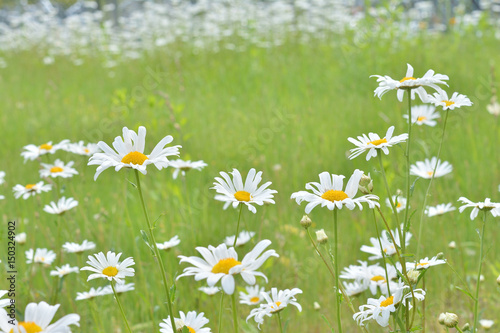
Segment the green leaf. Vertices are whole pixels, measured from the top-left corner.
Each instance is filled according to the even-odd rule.
[[[176,292],[176,285],[174,284],[170,287],[170,291],[171,303],[173,304],[175,300]]]
[[[131,184],[133,187],[137,188],[137,185],[131,181],[127,179],[127,182]]]
[[[326,317],[322,314],[321,315],[322,319],[325,321],[330,328],[331,332],[335,332],[334,328],[333,327]]]
[[[145,243],[152,252],[153,256],[155,253],[151,245],[150,246],[149,238],[147,234],[144,230],[140,230],[142,238]]]
[[[464,289],[458,286],[456,286],[454,287],[468,296],[474,301],[476,301],[475,297],[470,293]]]
[[[409,198],[410,196],[410,199],[413,194],[414,189],[417,182],[420,178],[421,177],[417,177],[413,183],[410,187],[410,193]]]
[[[182,333],[189,333],[189,328],[188,330],[187,326],[184,326],[182,329]]]

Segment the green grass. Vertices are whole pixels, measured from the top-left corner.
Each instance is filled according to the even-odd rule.
[[[243,228],[258,231],[258,239],[270,239],[281,258],[270,260],[261,270],[270,278],[267,287],[300,288],[305,292],[297,297],[304,309],[302,314],[291,308],[281,313],[289,324],[288,332],[328,332],[322,314],[335,326],[333,283],[298,224],[305,209],[289,199],[292,192],[303,190],[306,182],[315,181],[321,171],[350,176],[356,167],[371,173],[382,203],[386,197],[376,160],[366,162],[363,156],[351,161],[346,158],[351,145],[346,138],[371,131],[382,134],[393,124],[397,133],[406,132],[406,103],[398,103],[394,93],[388,93],[381,101],[372,96],[376,83],[371,74],[403,75],[409,62],[420,76],[429,68],[450,75],[449,90],[464,93],[475,103],[473,107],[451,111],[442,158],[454,165],[453,175],[435,180],[428,204],[455,202],[461,195],[480,202],[486,197],[499,201],[499,120],[485,111],[490,97],[490,64],[500,63],[497,41],[453,34],[392,43],[371,38],[361,47],[355,47],[346,39],[300,45],[291,38],[285,45],[267,50],[250,47],[246,52],[193,53],[185,46],[172,47],[183,54],[177,61],[172,52],[160,52],[107,71],[91,58],[80,68],[61,58],[52,66],[45,66],[31,54],[6,55],[9,66],[0,73],[0,98],[2,102],[2,158],[0,168],[8,173],[0,190],[7,198],[0,202],[3,224],[1,238],[4,245],[6,221],[15,219],[21,223],[18,232],[28,232],[28,244],[18,247],[18,309],[23,313],[26,302],[50,300],[53,282],[48,268],[36,267],[31,279],[23,251],[33,246],[55,248],[55,244],[86,239],[97,242],[97,251],[113,250],[135,258],[136,276],[126,281],[136,283],[136,291],[120,296],[135,332],[151,332],[168,313],[162,303],[163,291],[156,267],[139,233],[146,229],[137,192],[127,181],[135,181],[132,172],[107,170],[94,182],[95,167],[86,166],[87,158],[61,153],[49,157],[76,161],[80,176],[64,181],[64,195],[76,198],[81,204],[61,219],[63,237],[57,239],[56,219],[42,211],[42,207],[56,197],[54,192],[26,200],[15,200],[10,192],[15,184],[33,183],[39,179],[37,162],[24,163],[20,155],[22,146],[66,139],[111,143],[125,125],[135,131],[140,124],[148,127],[147,151],[166,134],[174,135],[174,144],[182,144],[181,159],[203,160],[209,164],[202,172],[192,171],[187,178],[189,206],[180,180],[173,181],[170,170],[158,171],[152,167],[142,181],[151,218],[159,217],[156,233],[158,242],[177,234],[183,242],[173,251],[162,254],[171,278],[186,266],[179,266],[177,255],[195,255],[195,246],[217,245],[236,231],[237,209],[222,210],[222,203],[213,200],[214,191],[209,189],[217,173],[237,168],[245,173],[252,167],[264,171],[264,180],[273,182],[272,188],[278,190],[276,205],[260,207],[255,215],[243,210]],[[477,221],[470,221],[468,215],[455,212],[440,218],[425,219],[423,257],[441,252],[473,289],[478,255]],[[464,286],[449,268],[439,265],[427,274],[427,330],[438,331],[437,317],[440,312],[456,312],[461,324],[472,321],[472,301],[453,286]],[[340,267],[368,258],[358,249],[375,235],[371,210],[344,210],[340,211]],[[487,226],[485,274],[480,306],[484,318],[494,319],[499,310],[496,278],[500,272],[500,263],[497,259],[498,222],[490,218]],[[75,312],[81,314],[81,327],[75,332],[88,332],[97,328],[87,301],[73,302],[77,292],[105,284],[97,279],[86,283],[87,272],[66,277],[58,302],[62,304],[57,316]],[[193,290],[205,284],[188,277],[177,281],[176,310],[205,312],[216,332],[219,296],[209,297]],[[435,128],[414,127],[413,161],[436,155],[442,122]],[[111,295],[94,300],[105,332],[117,332],[124,323]],[[392,190],[405,188],[403,149],[394,148],[384,162]],[[421,205],[427,182],[417,181],[411,205],[416,211],[410,253],[415,251]],[[333,237],[331,212],[316,208],[311,215],[315,228],[323,228]],[[345,331],[357,330],[347,306],[342,309]],[[65,254],[62,262],[83,266],[86,257]],[[224,311],[224,333],[232,328],[230,311]],[[277,330],[275,319],[268,318],[262,331]],[[253,320],[247,325],[241,320],[242,332],[256,332]],[[251,309],[240,305],[240,318],[245,318]],[[173,112],[167,107],[161,94],[168,94]],[[367,295],[353,301],[356,307],[365,303]],[[454,239],[459,247],[452,251],[446,245]],[[314,301],[321,303],[321,311],[312,310]],[[238,250],[242,257],[251,247]],[[382,208],[389,217],[391,211],[382,204]],[[30,278],[34,289],[27,290]],[[226,297],[225,308],[231,305]]]

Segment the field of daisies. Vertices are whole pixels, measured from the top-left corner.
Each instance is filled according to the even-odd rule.
[[[4,32],[11,44],[1,52],[0,86],[2,141],[0,168],[1,247],[0,324],[1,333],[131,332],[192,333],[223,332],[498,332],[500,328],[500,262],[499,258],[500,186],[500,107],[497,90],[500,74],[497,28],[481,16],[466,26],[459,17],[447,29],[400,29],[405,22],[383,15],[364,18],[347,9],[340,20],[345,26],[356,20],[357,30],[321,30],[321,38],[311,38],[318,30],[310,31],[307,24],[275,19],[283,28],[277,42],[260,44],[251,39],[220,35],[205,48],[188,44],[191,36],[153,47],[133,58],[125,50],[113,52],[113,67],[82,44],[66,48],[56,39],[42,45],[29,34],[33,45],[15,49],[16,35]],[[312,23],[322,12],[303,7]],[[261,6],[254,20],[269,18]],[[262,29],[268,40],[277,41],[271,30]],[[228,28],[228,21],[215,18],[213,23]],[[97,43],[124,43],[128,36],[120,36],[120,42],[101,40]],[[420,22],[411,16],[412,27]]]

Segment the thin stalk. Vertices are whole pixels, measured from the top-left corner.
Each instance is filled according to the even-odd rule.
[[[435,177],[435,175],[437,168],[438,162],[440,157],[445,134],[449,110],[446,110],[445,119],[444,121],[442,134],[437,155],[437,159],[436,164],[434,168],[433,173],[430,179],[426,192],[424,199],[420,220],[419,231],[417,242],[417,260],[419,257],[420,247],[422,235],[423,224],[424,214],[426,207],[427,201],[432,183]]]
[[[97,314],[96,306],[95,304],[95,300],[93,299],[91,299],[89,303],[89,307],[91,312],[91,314],[94,320],[94,322],[98,324],[98,328],[99,332],[103,332],[106,330],[104,330],[102,321],[98,315]]]
[[[337,209],[333,209],[334,229],[334,258],[335,280],[335,285],[336,301],[337,305],[336,309],[337,313],[338,333],[342,333],[341,319],[340,310],[340,296],[339,291],[339,282],[338,247],[338,226]]]
[[[280,315],[280,312],[278,312],[277,315],[278,324],[280,329],[280,333],[283,333],[283,329]]]
[[[166,278],[166,274],[162,259],[154,237],[153,228],[146,207],[141,186],[139,174],[138,170],[134,170],[135,172],[137,182],[137,186],[142,206],[148,227],[149,234],[154,251],[154,256],[159,267],[165,290],[167,298],[167,305],[170,316],[170,319],[172,328],[175,328],[175,322],[170,294]]]
[[[221,333],[222,324],[222,320],[223,304],[224,295],[225,295],[223,291],[221,291],[220,307],[219,312],[219,319],[218,328],[218,332]]]
[[[234,247],[236,247],[236,245],[238,237],[240,222],[242,213],[243,205],[244,204],[240,204],[240,208],[239,215],[238,219],[236,232],[234,241],[233,246]]]
[[[425,297],[422,301],[422,333],[425,333],[426,329],[425,323],[426,321],[426,301]],[[425,274],[422,279],[423,282],[422,289],[425,290],[425,278],[426,280]]]
[[[406,189],[407,203],[405,208],[404,223],[404,229],[405,231],[409,229],[409,218],[410,196],[410,156],[411,138],[412,120],[411,122],[412,117],[411,96],[411,89],[407,90],[408,96],[408,136],[406,154]],[[407,233],[403,232],[403,237],[405,237],[401,239],[401,244],[403,253],[405,253],[406,243],[406,234]]]
[[[234,329],[235,333],[238,333],[238,319],[236,303],[236,297],[234,291],[232,295],[231,294],[232,303],[233,321]]]
[[[124,311],[120,300],[114,286],[114,282],[112,280],[111,282],[111,286],[116,300],[119,307],[125,323],[128,330],[128,332],[132,333],[132,331],[130,327],[126,316]]]
[[[377,237],[381,251],[383,259],[383,263],[386,277],[387,288],[388,290],[388,295],[391,295],[390,286],[390,282],[387,269],[387,265],[386,260],[385,253],[383,250],[382,243],[380,238],[376,218],[375,212],[376,211],[372,210],[373,214],[375,228]]]
[[[458,327],[460,326],[456,325],[455,328],[458,332],[463,333],[463,331]]]
[[[477,279],[477,283],[475,295],[474,316],[474,326],[472,332],[475,332],[478,326],[478,312],[479,298],[480,280],[482,267],[483,257],[483,250],[484,240],[486,221],[486,216],[487,212],[485,209],[483,217],[483,223],[480,242],[480,254],[478,272]]]

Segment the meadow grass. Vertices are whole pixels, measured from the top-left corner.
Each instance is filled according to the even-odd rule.
[[[99,61],[88,58],[80,68],[61,58],[53,66],[44,66],[34,54],[23,53],[5,57],[10,65],[0,72],[0,97],[2,101],[2,159],[0,169],[6,171],[6,183],[0,186],[6,199],[0,202],[3,223],[14,218],[21,222],[18,232],[27,231],[28,243],[18,247],[19,304],[51,299],[53,279],[47,275],[50,269],[37,267],[28,291],[29,270],[23,253],[36,240],[36,247],[52,247],[57,242],[92,240],[98,245],[95,252],[112,250],[135,258],[136,276],[126,281],[136,283],[136,291],[120,295],[134,332],[157,332],[159,321],[167,317],[161,281],[139,232],[146,229],[136,188],[132,171],[106,171],[94,182],[95,167],[86,166],[87,158],[57,152],[62,160],[75,160],[80,175],[64,182],[64,195],[74,197],[81,205],[64,215],[61,241],[57,239],[55,218],[42,211],[43,205],[54,199],[54,192],[26,200],[15,200],[10,192],[13,185],[32,183],[39,178],[37,162],[24,163],[20,155],[22,146],[66,139],[111,143],[125,125],[135,131],[140,124],[148,128],[147,149],[167,134],[174,135],[174,144],[182,144],[181,158],[208,162],[203,172],[191,171],[186,178],[187,197],[181,179],[173,180],[169,169],[160,172],[151,167],[142,182],[151,219],[158,218],[156,236],[158,243],[178,234],[182,244],[162,255],[171,279],[182,271],[177,255],[195,255],[195,247],[221,244],[225,236],[234,234],[239,211],[231,208],[223,212],[221,203],[214,200],[215,191],[208,189],[219,172],[237,168],[244,172],[253,167],[264,172],[264,180],[273,182],[272,188],[277,190],[276,205],[259,207],[256,215],[243,211],[243,229],[257,231],[256,240],[268,238],[281,258],[271,258],[262,269],[269,278],[268,287],[288,288],[299,287],[305,292],[297,297],[304,309],[302,314],[293,309],[283,312],[285,322],[289,322],[288,332],[329,332],[324,315],[335,328],[335,301],[330,276],[312,249],[299,222],[305,210],[290,199],[290,194],[303,189],[306,182],[315,181],[321,171],[349,176],[356,167],[371,173],[386,216],[391,216],[377,163],[360,157],[351,161],[346,157],[352,146],[346,139],[372,131],[383,135],[389,126],[396,125],[396,134],[406,132],[406,103],[399,103],[391,92],[380,101],[372,93],[377,84],[370,74],[401,76],[410,62],[421,76],[429,67],[450,77],[448,92],[458,91],[469,96],[475,105],[451,112],[442,157],[454,166],[453,174],[435,180],[428,204],[455,202],[462,195],[479,202],[488,196],[498,203],[500,120],[485,112],[490,96],[490,65],[500,63],[496,40],[447,34],[433,37],[420,36],[408,41],[368,40],[360,46],[345,38],[300,45],[293,37],[282,46],[269,49],[250,48],[246,51],[194,52],[183,44],[110,69],[103,69]],[[457,212],[425,220],[422,257],[442,253],[473,290],[479,243],[475,230],[480,224]],[[91,314],[91,301],[74,301],[76,293],[105,284],[101,281],[86,282],[87,273],[65,277],[58,315],[76,312],[82,316],[79,332],[125,330],[111,295],[93,300],[98,313],[98,324]],[[438,331],[437,316],[445,311],[458,313],[461,324],[472,321],[473,301],[453,286],[465,288],[454,273],[445,265],[434,268],[427,275],[427,326],[430,332]],[[358,249],[375,235],[371,210],[356,211],[340,210],[340,268],[368,258]],[[497,222],[490,217],[486,242],[487,254],[480,307],[484,318],[495,319],[498,312],[498,288],[494,280],[499,275]],[[205,285],[183,277],[177,283],[175,310],[204,312],[216,332],[219,296],[207,296],[194,289]],[[436,155],[441,132],[442,119],[436,128],[415,126],[412,162]],[[383,160],[392,190],[405,188],[403,149],[396,148]],[[427,182],[419,179],[415,186],[411,210],[415,210],[410,251],[415,253],[418,220]],[[331,213],[317,209],[310,214],[315,228],[323,228],[333,237]],[[342,312],[345,331],[357,331],[351,312],[344,305]],[[62,263],[83,266],[87,255],[64,254]],[[257,332],[253,319],[247,324],[241,321],[241,332]],[[224,332],[232,328],[230,311],[223,313]],[[262,331],[276,330],[275,321],[267,318]],[[240,304],[240,318],[246,317],[251,309]],[[457,241],[457,249],[447,248],[450,241]],[[252,246],[237,250],[242,257]],[[312,310],[315,300],[321,305],[320,311]],[[366,298],[354,299],[356,309]],[[225,307],[230,308],[230,299],[225,297]],[[371,324],[372,333],[380,329]],[[6,237],[2,227],[2,245]]]

